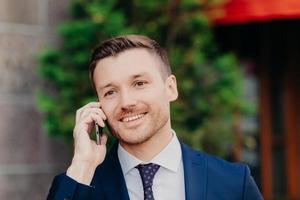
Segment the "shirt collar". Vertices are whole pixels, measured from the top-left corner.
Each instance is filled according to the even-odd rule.
[[[182,156],[180,144],[178,139],[174,130],[172,130],[173,135],[172,139],[168,145],[157,155],[149,162],[157,164],[171,171],[176,172],[179,168]],[[144,162],[135,157],[129,153],[119,144],[118,147],[118,156],[121,166],[124,175],[134,168],[138,165]]]

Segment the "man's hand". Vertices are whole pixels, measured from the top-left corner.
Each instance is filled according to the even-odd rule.
[[[74,155],[70,166],[67,171],[67,175],[75,180],[80,183],[88,185],[90,184],[95,171],[96,167],[103,162],[106,154],[106,147],[107,135],[103,134],[101,138],[101,145],[97,145],[95,141],[90,138],[90,136],[94,127],[94,123],[97,122],[101,127],[105,127],[104,121],[106,117],[101,108],[100,102],[91,102],[76,111],[76,122],[75,127],[73,132],[74,142]]]

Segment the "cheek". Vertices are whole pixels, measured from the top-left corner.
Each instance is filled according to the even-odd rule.
[[[152,107],[157,107],[155,108],[161,110],[167,108],[168,104],[169,106],[169,101],[167,99],[166,95],[163,93],[159,93],[161,94],[155,94],[154,96],[154,94],[149,97],[148,100],[149,103],[152,104]]]
[[[143,91],[144,95],[145,96],[150,99],[157,100],[155,101],[161,100],[165,100],[169,99],[167,97],[167,92],[164,86],[164,85],[157,84],[152,87],[148,89]]]
[[[111,119],[113,117],[115,110],[116,107],[115,104],[116,103],[103,101],[102,103],[102,107],[101,105],[103,111],[107,118],[107,119]]]
[[[143,102],[150,105],[151,106],[159,107],[163,106],[166,100],[166,99],[163,93],[149,93],[146,95],[140,95],[140,102]]]

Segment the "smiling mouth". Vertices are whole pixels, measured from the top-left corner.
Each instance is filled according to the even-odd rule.
[[[145,116],[147,114],[145,113],[141,113],[143,114],[139,114],[126,117],[123,118],[119,121],[125,122],[129,122],[137,120]]]

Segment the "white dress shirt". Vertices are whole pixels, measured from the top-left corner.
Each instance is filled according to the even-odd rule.
[[[185,192],[184,175],[182,158],[181,147],[177,137],[174,131],[172,129],[173,135],[172,139],[170,142],[161,152],[152,159],[149,163],[154,163],[160,165],[160,167],[156,174],[154,178],[152,187],[154,198],[156,200],[185,200]],[[139,172],[135,167],[140,164],[148,164],[129,154],[119,143],[118,151],[118,155],[128,191],[130,199],[133,200],[143,200],[144,197],[142,181]]]

